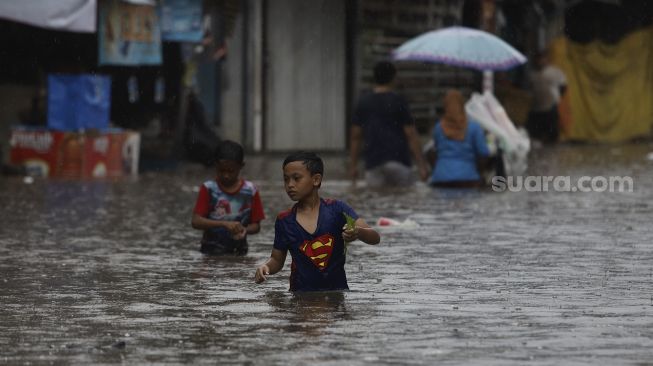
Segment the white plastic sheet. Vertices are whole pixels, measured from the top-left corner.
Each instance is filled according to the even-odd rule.
[[[96,32],[96,22],[97,0],[31,0],[11,1],[5,0],[0,2],[0,18],[45,28],[67,31],[87,33],[92,33]]]
[[[530,140],[525,132],[520,132],[514,125],[501,105],[491,92],[486,91],[482,95],[475,92],[465,106],[468,117],[476,121],[487,131],[495,136],[502,151],[505,169],[507,175],[521,175],[525,173],[527,168],[527,160],[530,149]]]

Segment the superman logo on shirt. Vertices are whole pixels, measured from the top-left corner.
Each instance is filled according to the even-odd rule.
[[[334,239],[330,234],[325,234],[313,240],[306,240],[299,246],[299,250],[311,259],[312,262],[318,269],[323,270],[327,267],[328,263],[333,251]]]

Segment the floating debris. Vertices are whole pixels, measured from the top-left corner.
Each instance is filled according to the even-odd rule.
[[[407,219],[403,221],[400,221],[393,219],[385,217],[381,217],[376,221],[376,226],[381,227],[391,227],[408,228],[412,228],[419,227],[418,223],[410,219]]]

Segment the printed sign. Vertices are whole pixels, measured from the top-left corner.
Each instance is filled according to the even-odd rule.
[[[147,5],[136,5],[115,0],[108,0],[100,3],[99,30],[99,65],[160,65],[162,61],[161,38],[158,15],[155,7]]]
[[[162,39],[166,41],[196,42],[200,42],[203,36],[202,21],[202,4],[201,0],[163,0],[160,9],[160,20]]]

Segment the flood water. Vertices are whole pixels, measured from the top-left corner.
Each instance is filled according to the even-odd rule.
[[[261,286],[253,283],[254,267],[270,256],[275,215],[292,204],[283,191],[279,157],[250,157],[244,175],[260,186],[266,217],[260,234],[249,237],[250,251],[246,257],[207,258],[198,252],[200,233],[189,226],[198,184],[213,176],[213,170],[189,165],[174,171],[151,172],[116,182],[81,182],[39,179],[28,185],[21,177],[0,179],[0,364],[231,364],[276,365],[299,364],[350,365],[404,364],[419,365],[502,365],[649,364],[653,362],[653,161],[647,159],[653,143],[618,146],[561,146],[536,150],[532,153],[529,175],[578,176],[631,176],[634,183],[634,192],[505,192],[432,189],[422,184],[413,189],[386,191],[353,190],[343,178],[344,157],[326,157],[326,175],[321,195],[346,200],[370,223],[381,217],[414,221],[419,225],[381,229],[381,245],[350,244],[347,267],[350,292],[294,295],[288,292],[289,256],[285,268]]]

